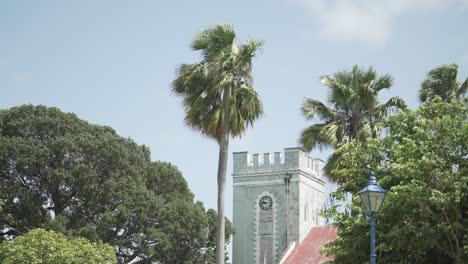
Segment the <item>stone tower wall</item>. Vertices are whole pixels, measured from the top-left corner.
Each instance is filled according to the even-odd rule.
[[[273,221],[267,225],[273,225],[270,229],[275,240],[269,244],[273,246],[272,252],[275,264],[290,242],[294,241],[300,242],[311,227],[320,223],[313,218],[315,210],[324,198],[323,181],[321,171],[323,167],[323,160],[309,158],[300,148],[286,148],[283,153],[276,152],[272,155],[268,153],[251,155],[247,152],[240,152],[234,153],[234,164],[233,177],[234,193],[233,222],[236,232],[233,241],[233,264],[253,264],[259,262],[259,255],[263,255],[264,249],[259,253],[259,242],[263,237],[262,224],[258,224],[261,217],[258,204],[259,199],[265,195],[271,196],[275,202],[272,211]]]

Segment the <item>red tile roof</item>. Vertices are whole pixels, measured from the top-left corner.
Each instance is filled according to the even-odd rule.
[[[320,254],[320,249],[326,244],[336,239],[337,235],[337,227],[324,226],[326,227],[313,227],[308,233],[304,239],[301,244],[297,245],[287,258],[284,264],[313,264],[324,263],[333,259],[324,255]]]

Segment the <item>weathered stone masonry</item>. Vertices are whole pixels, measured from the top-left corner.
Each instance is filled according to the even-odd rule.
[[[324,181],[322,175],[323,161],[319,159],[313,159],[308,156],[299,148],[286,148],[283,153],[275,152],[273,158],[268,152],[262,155],[256,154],[251,155],[247,152],[240,152],[234,153],[233,183],[234,187],[233,222],[236,232],[233,241],[233,264],[277,263],[287,246],[292,242],[300,243],[311,227],[324,225],[324,220],[318,215],[325,200],[324,187]],[[266,196],[270,197],[273,202],[269,209],[266,201],[263,209],[259,206],[261,198]]]

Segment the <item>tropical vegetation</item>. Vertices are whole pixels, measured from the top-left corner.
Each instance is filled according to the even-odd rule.
[[[458,64],[449,64],[437,67],[429,71],[426,78],[422,83],[421,88],[419,91],[420,102],[425,102],[429,101],[437,97],[441,98],[443,101],[447,102],[452,99],[458,99],[463,98],[468,90],[468,76],[463,82],[459,82],[457,78],[458,72]]]
[[[0,263],[7,264],[16,264],[20,263],[37,264],[80,264],[84,263],[91,264],[112,264],[116,263],[116,257],[113,248],[109,245],[101,243],[94,243],[82,238],[69,238],[62,234],[51,231],[47,231],[43,229],[34,229],[12,240],[4,242],[0,245]]]
[[[72,114],[64,113],[58,109],[39,106],[26,105],[0,111],[0,199],[3,211],[0,215],[0,242],[23,236],[31,230],[38,228],[57,231],[71,237],[82,237],[94,242],[108,243],[115,251],[118,263],[214,263],[214,241],[216,210],[206,211],[201,202],[196,201],[180,171],[169,163],[151,161],[149,148],[139,145],[130,139],[121,137],[110,127],[92,125]],[[226,221],[226,240],[232,234],[230,222]]]
[[[379,123],[394,110],[406,107],[405,103],[400,97],[393,97],[384,103],[380,103],[378,96],[380,91],[386,89],[390,89],[393,83],[393,79],[388,73],[380,77],[372,67],[363,69],[356,65],[349,71],[344,71],[338,72],[332,75],[325,75],[321,77],[321,82],[329,89],[328,96],[328,106],[323,102],[307,97],[302,107],[302,112],[306,119],[317,121],[302,131],[299,139],[299,143],[306,151],[310,151],[315,148],[337,148],[341,144],[355,140],[363,142],[370,138],[376,138],[379,134]],[[341,156],[336,152],[330,156],[324,169],[325,172],[332,180],[339,181],[339,178],[334,177],[333,169],[338,168]]]
[[[232,26],[228,25],[218,25],[203,31],[193,39],[191,46],[194,51],[201,51],[202,59],[199,63],[183,64],[178,67],[176,77],[172,85],[173,92],[183,98],[183,105],[185,113],[185,124],[204,135],[215,140],[219,146],[219,156],[217,177],[218,191],[218,210],[216,254],[216,263],[224,263],[225,256],[224,249],[225,231],[224,224],[224,198],[229,141],[230,137],[240,137],[247,127],[253,125],[254,121],[260,117],[263,112],[262,104],[258,95],[253,87],[252,66],[252,60],[261,48],[263,43],[251,38],[242,44],[238,44],[236,34]]]
[[[336,206],[329,209],[325,215],[334,219],[334,225],[338,227],[338,239],[325,247],[325,251],[334,257],[333,263],[366,263],[369,258],[369,224],[357,192],[366,184],[371,170],[375,171],[380,185],[388,190],[387,199],[377,217],[377,255],[379,263],[450,263],[463,264],[468,260],[468,142],[468,105],[466,101],[454,100],[449,103],[444,102],[439,98],[422,105],[416,110],[412,111],[408,109],[388,118],[379,125],[389,129],[390,135],[379,138],[371,138],[363,142],[356,140],[342,146],[335,151],[341,156],[340,168],[334,171],[338,181],[342,183],[338,190],[331,195],[337,199],[344,199],[349,192],[354,196],[349,203],[350,211],[344,212]]]

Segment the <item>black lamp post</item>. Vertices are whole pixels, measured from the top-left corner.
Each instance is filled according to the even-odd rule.
[[[380,209],[385,199],[387,191],[378,185],[374,172],[371,172],[371,175],[366,187],[358,193],[361,198],[364,205],[365,210],[370,214],[370,223],[371,227],[370,240],[370,264],[376,264],[375,243],[375,220],[374,216]]]

